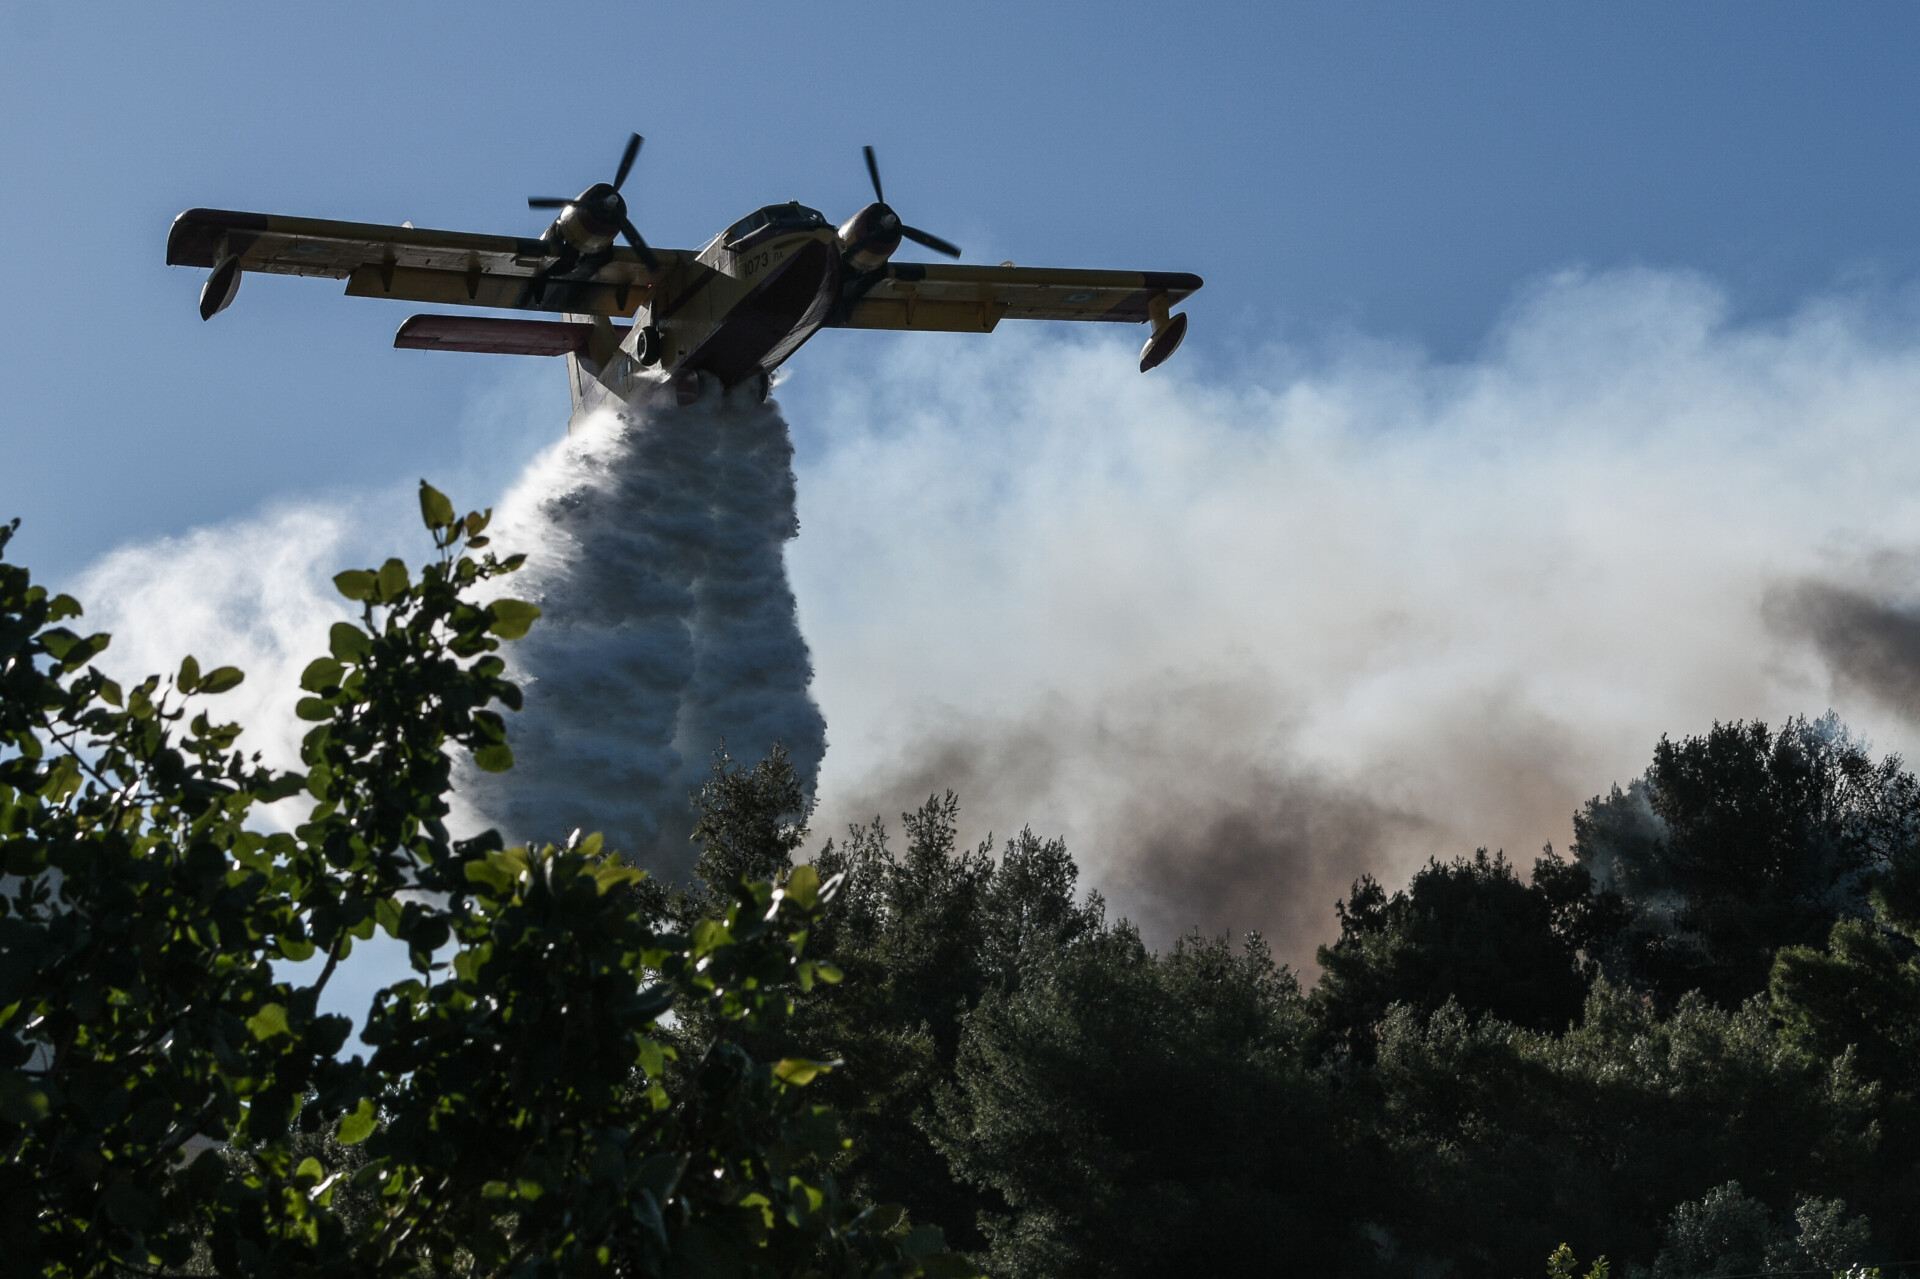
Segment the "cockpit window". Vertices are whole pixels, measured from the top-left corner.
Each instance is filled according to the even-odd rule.
[[[768,219],[765,211],[759,211],[735,223],[728,229],[726,240],[730,243],[743,238],[767,225]]]
[[[750,239],[758,240],[772,234],[817,228],[827,225],[825,217],[819,211],[792,203],[764,207],[742,219],[728,228],[723,240],[729,249],[737,248]]]

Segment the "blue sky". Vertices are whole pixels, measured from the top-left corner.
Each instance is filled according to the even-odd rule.
[[[1920,93],[1914,89],[1920,10],[1905,4],[987,4],[949,5],[364,4],[164,6],[0,0],[0,153],[12,304],[0,318],[0,513],[26,517],[19,552],[45,574],[67,577],[113,546],[186,531],[279,501],[429,475],[510,475],[539,434],[475,435],[476,403],[504,393],[564,398],[556,372],[388,348],[406,306],[341,298],[334,283],[250,277],[234,309],[204,325],[194,312],[198,275],[162,265],[170,218],[194,204],[531,234],[526,194],[571,191],[606,175],[629,129],[648,135],[635,192],[639,223],[656,243],[692,246],[758,203],[796,198],[842,217],[865,197],[858,147],[876,144],[896,206],[985,262],[1190,270],[1207,277],[1182,362],[1232,378],[1277,340],[1308,347],[1351,332],[1413,344],[1443,360],[1470,359],[1526,283],[1559,268],[1645,266],[1706,272],[1741,317],[1781,314],[1839,281],[1882,280],[1898,294],[1920,265]],[[804,458],[833,376],[870,376],[898,338],[830,333],[795,361],[788,393]],[[993,342],[1041,341],[1009,325]]]

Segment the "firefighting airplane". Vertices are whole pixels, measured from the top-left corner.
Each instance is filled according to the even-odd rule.
[[[725,388],[747,385],[764,398],[774,370],[822,327],[990,333],[1003,318],[1152,323],[1138,366],[1143,372],[1167,360],[1186,335],[1187,317],[1170,310],[1204,283],[1193,274],[898,263],[889,260],[905,239],[957,259],[957,246],[903,222],[885,201],[873,148],[864,148],[875,199],[836,229],[819,212],[796,203],[767,206],[738,221],[697,252],[650,248],[632,222],[621,190],[643,142],[632,135],[611,183],[598,182],[574,198],[530,198],[529,208],[560,210],[540,238],[520,238],[200,209],[179,214],[168,237],[168,264],[212,268],[199,297],[204,320],[230,306],[245,271],[345,279],[347,295],[557,313],[559,321],[430,314],[410,316],[398,329],[395,347],[567,357],[576,413],[614,396],[626,401],[670,388],[682,406],[698,398],[703,373]]]

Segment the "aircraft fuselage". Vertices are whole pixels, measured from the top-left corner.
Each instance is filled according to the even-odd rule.
[[[625,401],[665,380],[692,394],[697,374],[709,374],[725,388],[755,382],[764,394],[773,371],[830,321],[847,296],[849,250],[844,235],[817,212],[795,203],[762,208],[717,236],[696,255],[667,267],[614,352],[596,360],[591,350],[572,359],[577,408],[597,400],[590,381]]]

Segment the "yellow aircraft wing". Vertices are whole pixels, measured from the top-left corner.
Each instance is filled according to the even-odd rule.
[[[540,281],[536,278],[554,259],[554,246],[543,240],[194,208],[177,217],[169,234],[168,264],[217,268],[232,259],[240,271],[345,278],[347,294],[420,302],[629,317],[648,299],[653,282],[690,255],[671,250],[657,250],[661,272],[649,271],[630,248],[618,245],[598,267]]]
[[[899,263],[886,266],[883,276],[831,324],[857,328],[976,332],[991,331],[1002,318],[1163,323],[1167,309],[1201,288],[1204,282],[1195,274]]]

